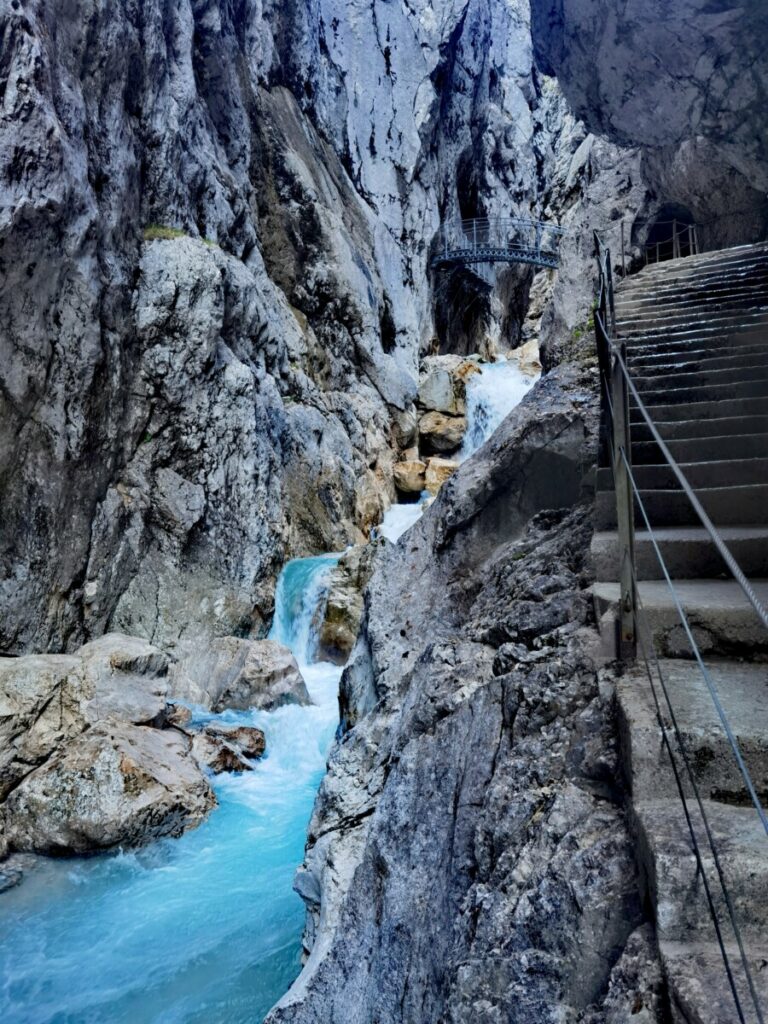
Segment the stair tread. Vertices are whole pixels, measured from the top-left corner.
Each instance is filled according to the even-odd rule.
[[[684,607],[694,606],[698,609],[755,613],[744,592],[736,581],[700,578],[684,580],[673,580],[674,587]],[[654,608],[667,610],[676,608],[667,581],[639,581],[638,585],[643,606],[648,611]],[[595,582],[591,589],[595,597],[607,604],[614,604],[619,598],[619,584],[615,582]],[[759,600],[764,604],[768,602],[768,579],[762,578],[750,582]]]

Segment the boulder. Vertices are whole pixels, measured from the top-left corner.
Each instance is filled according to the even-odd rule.
[[[206,730],[193,734],[191,744],[191,753],[201,768],[208,769],[214,774],[219,774],[227,772],[240,772],[252,770],[252,766],[246,761],[240,751],[226,741],[223,736]]]
[[[425,488],[425,478],[426,464],[419,459],[397,462],[393,468],[393,474],[395,485],[398,491],[405,494],[420,494]]]
[[[454,378],[447,368],[441,367],[436,367],[420,382],[418,394],[418,403],[422,408],[452,415],[459,415],[465,412],[466,403],[464,394],[458,394],[454,386]]]
[[[207,734],[221,738],[234,747],[246,758],[253,759],[261,757],[265,750],[265,736],[262,730],[252,726],[232,725],[232,726],[222,723],[211,722],[206,725],[205,730]]]
[[[433,457],[427,460],[425,479],[425,488],[430,494],[435,495],[445,481],[453,474],[460,464],[457,460],[448,459],[437,457]]]
[[[193,717],[191,709],[182,704],[175,703],[167,705],[165,716],[165,724],[183,731],[187,731]]]
[[[310,704],[310,698],[296,661],[288,647],[271,640],[251,640],[232,637],[225,637],[205,641],[188,650],[173,667],[170,676],[170,693],[173,698],[200,704],[216,712],[229,708],[270,710],[286,704]]]
[[[322,657],[338,664],[345,664],[358,636],[364,606],[363,593],[371,574],[374,546],[368,545],[351,548],[342,557],[329,576],[326,605],[320,632],[320,652]]]
[[[422,416],[419,422],[419,433],[421,446],[428,453],[451,453],[456,451],[460,446],[467,428],[467,421],[465,416],[452,416],[435,411],[431,411]]]
[[[166,836],[177,836],[200,823],[216,802],[212,789],[190,754],[190,741],[175,730],[160,730],[112,720],[92,727],[26,777],[8,796],[5,806],[7,840],[14,849],[56,854],[80,854],[122,845],[135,846]]]
[[[83,694],[86,698],[83,708],[86,721],[95,723],[110,717],[139,724],[161,724],[165,715],[168,686],[167,677],[169,661],[165,654],[145,640],[117,633],[110,633],[81,647],[76,653],[82,661]]]
[[[537,339],[531,339],[510,353],[510,358],[517,362],[521,372],[534,376],[541,373],[542,367],[540,360],[539,346]]]
[[[448,415],[457,416],[465,415],[466,410],[466,379],[474,373],[480,372],[474,361],[457,356],[447,355],[426,358],[422,365],[424,374],[419,385],[417,404],[424,410],[440,412]]]

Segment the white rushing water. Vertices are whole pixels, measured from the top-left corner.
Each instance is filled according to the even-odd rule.
[[[287,706],[272,712],[229,712],[216,716],[200,712],[197,717],[258,726],[266,733],[267,753],[251,773],[217,776],[215,786],[220,805],[203,825],[179,839],[160,842],[134,852],[63,861],[41,861],[20,886],[0,896],[0,1021],[4,1024],[257,1024],[298,973],[304,909],[292,886],[293,875],[302,858],[308,820],[338,720],[337,696],[341,667],[313,662],[313,620],[323,592],[323,579],[338,555],[290,561],[279,579],[273,636],[293,647],[314,703],[308,707]]]
[[[459,456],[460,461],[470,457],[493,433],[510,412],[519,404],[538,379],[538,375],[527,375],[522,372],[517,362],[513,360],[499,360],[494,363],[483,364],[479,374],[473,374],[467,381],[467,429]]]
[[[522,400],[540,376],[523,374],[516,361],[499,360],[494,363],[482,364],[480,373],[469,376],[467,383],[467,428],[463,444],[457,456],[460,462],[466,460],[491,436],[505,418]],[[424,511],[429,496],[425,491],[418,502],[392,505],[386,512],[378,531],[380,535],[395,543],[419,520]]]

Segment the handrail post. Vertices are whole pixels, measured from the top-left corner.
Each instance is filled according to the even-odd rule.
[[[625,248],[625,231],[624,220],[622,217],[621,224],[621,255],[622,275],[622,279],[626,278]]]
[[[617,624],[617,653],[620,660],[633,660],[636,650],[636,616],[634,506],[631,481],[626,463],[631,463],[631,450],[629,393],[620,360],[614,357],[612,361],[611,382],[613,416],[613,442],[612,446],[613,470],[616,497],[620,600]],[[626,366],[626,345],[621,343],[620,350],[622,359]]]
[[[673,259],[679,258],[680,254],[680,247],[679,240],[677,232],[677,223],[676,218],[673,222]]]

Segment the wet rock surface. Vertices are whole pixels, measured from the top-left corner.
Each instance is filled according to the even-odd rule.
[[[364,610],[364,592],[373,570],[374,547],[369,545],[352,548],[343,555],[328,577],[326,602],[319,637],[319,653],[322,658],[343,665],[352,651],[359,632]]]
[[[596,402],[589,372],[561,369],[543,379],[479,452],[459,468],[403,545],[382,547],[367,593],[363,630],[341,684],[345,735],[334,749],[310,825],[307,855],[296,884],[308,907],[305,972],[268,1018],[270,1022],[387,1021],[613,1021],[619,1005],[650,1007],[648,1020],[660,1020],[646,987],[658,961],[632,934],[643,922],[632,837],[625,819],[613,715],[613,679],[600,665],[599,639],[591,620],[586,555],[591,534],[589,468],[596,443]]]
[[[62,854],[86,853],[118,846],[137,846],[165,836],[176,836],[199,824],[216,803],[211,787],[189,754],[189,740],[175,731],[144,728],[124,722],[108,721],[89,730],[26,777],[5,799],[7,840],[15,850]]]

